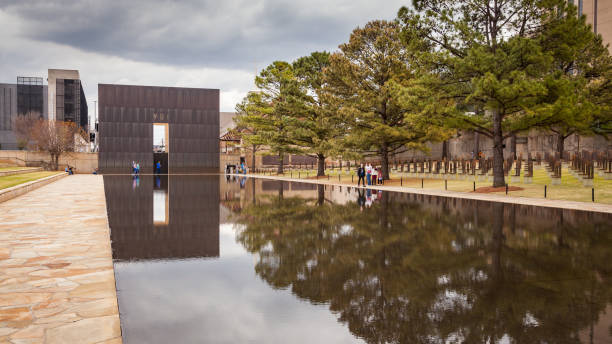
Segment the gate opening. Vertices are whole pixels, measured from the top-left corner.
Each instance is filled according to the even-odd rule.
[[[164,174],[168,174],[169,168],[168,163],[169,145],[168,147],[169,139],[169,130],[168,123],[153,123],[153,173]],[[159,162],[159,168],[157,167]]]

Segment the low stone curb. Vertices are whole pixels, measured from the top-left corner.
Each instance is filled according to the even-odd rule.
[[[36,189],[53,182],[68,175],[67,173],[58,173],[58,174],[50,176],[29,182],[21,184],[5,189],[0,190],[0,203],[12,199]]]
[[[607,213],[612,214],[612,205],[607,204],[545,199],[522,197],[505,196],[492,194],[486,194],[470,193],[454,191],[441,191],[407,187],[393,186],[377,186],[371,185],[366,188],[378,190],[400,192],[445,197],[467,199],[514,204],[543,207],[557,208],[573,210]],[[255,175],[251,174],[228,174],[239,177],[251,177],[255,178],[317,184],[350,187],[358,187],[355,185],[336,183],[325,180],[326,181],[268,176]]]
[[[37,168],[24,169],[14,170],[4,171],[0,171],[0,177],[5,176],[16,175],[21,174],[34,172],[43,171],[43,167],[39,167]]]

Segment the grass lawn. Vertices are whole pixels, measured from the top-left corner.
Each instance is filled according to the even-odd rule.
[[[522,175],[519,182],[512,182],[508,176],[505,181],[510,185],[524,188],[519,191],[510,191],[507,195],[515,197],[544,198],[544,185],[547,189],[546,199],[591,202],[591,187],[585,187],[580,180],[570,174],[567,168],[562,169],[561,185],[551,185],[551,179],[543,167],[534,166],[534,174],[532,183],[526,185]],[[397,173],[391,172],[391,180],[385,182],[385,186],[401,186],[415,188],[421,188],[435,190],[445,190],[445,183],[443,179],[433,179],[423,178],[423,185],[420,178],[400,177]],[[612,180],[606,180],[596,174],[594,179],[595,203],[612,204]],[[357,179],[354,171],[343,170],[338,180],[338,170],[326,170],[326,177],[320,177],[319,180],[330,180],[330,182],[356,185]],[[473,192],[473,178],[466,180],[447,180],[446,186],[448,191]],[[295,170],[291,172],[285,172],[284,177],[316,179],[316,170]],[[492,178],[488,181],[476,181],[476,188],[492,186]],[[504,191],[494,194],[505,195]],[[273,171],[272,175],[277,176]]]
[[[16,185],[28,182],[46,177],[60,173],[64,173],[57,171],[42,171],[38,172],[26,173],[16,175],[4,176],[0,177],[0,190],[3,189],[15,186]]]
[[[28,167],[14,166],[11,166],[7,167],[0,167],[0,172],[7,171],[18,170],[29,169],[33,167]]]

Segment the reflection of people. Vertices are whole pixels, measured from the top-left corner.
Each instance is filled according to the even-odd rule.
[[[365,204],[366,208],[367,208],[371,207],[372,203],[372,196],[371,191],[370,189],[366,189],[366,197]]]
[[[363,164],[361,164],[357,171],[358,179],[358,186],[361,186],[362,183],[365,187],[365,170]]]
[[[357,190],[358,194],[357,202],[360,207],[360,210],[363,210],[363,206],[365,205],[365,197],[364,195],[365,193],[363,189],[359,189]]]
[[[160,176],[156,176],[155,179],[156,177],[155,181],[156,183],[156,187],[159,188],[161,187],[161,180]]]
[[[138,175],[134,175],[133,178],[133,185],[132,183],[133,189],[136,189],[139,185],[139,177]]]
[[[242,190],[245,186],[246,180],[248,178],[244,177],[241,177],[239,181],[240,181],[240,187]]]

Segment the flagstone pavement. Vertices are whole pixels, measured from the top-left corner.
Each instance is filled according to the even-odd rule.
[[[121,343],[121,334],[103,183],[102,175],[72,175],[11,200],[0,203],[0,343]]]

